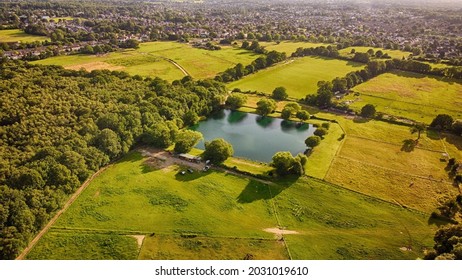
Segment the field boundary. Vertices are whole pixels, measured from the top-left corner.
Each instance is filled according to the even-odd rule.
[[[109,167],[113,165],[111,164],[102,168],[95,173],[83,183],[69,199],[64,205],[47,224],[35,237],[15,260],[23,260],[27,255],[30,251],[43,236],[53,225],[57,220],[70,206],[80,195],[86,188],[90,184],[92,180],[104,171]]]

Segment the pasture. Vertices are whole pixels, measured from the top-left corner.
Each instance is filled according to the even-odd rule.
[[[45,36],[30,35],[19,29],[9,29],[5,30],[0,30],[0,42],[7,42],[5,43],[16,42],[29,43],[37,41],[42,41],[49,40],[49,38]]]
[[[351,53],[352,49],[354,49],[356,53],[357,52],[365,53],[370,49],[374,50],[374,52],[381,50],[384,54],[388,54],[391,58],[401,59],[404,57],[406,58],[413,53],[400,50],[394,50],[379,48],[365,47],[357,46],[353,46],[355,47],[350,47],[339,50],[339,54],[344,57],[351,58],[355,55]]]
[[[361,122],[338,117],[337,119],[346,132],[346,138],[325,177],[327,181],[343,186],[350,189],[405,206],[429,213],[434,210],[444,198],[457,195],[458,189],[452,185],[452,182],[445,170],[447,162],[442,162],[442,153],[448,152],[450,157],[462,158],[462,137],[439,135],[431,131],[422,134],[416,146],[406,144],[409,140],[413,141],[418,137],[411,134],[408,127],[391,124],[377,121]],[[316,114],[328,118],[331,114]]]
[[[317,83],[320,81],[330,81],[337,77],[343,77],[349,72],[362,69],[362,64],[334,59],[317,57],[304,57],[302,58],[292,59],[282,63],[247,76],[237,81],[228,84],[228,88],[233,89],[238,88],[244,91],[256,91],[271,94],[274,88],[281,86],[285,87],[290,97],[298,99],[303,98],[308,94],[314,94],[317,90]]]
[[[260,45],[265,47],[266,50],[271,51],[285,52],[288,57],[290,57],[292,53],[293,53],[299,48],[311,48],[311,47],[315,48],[321,46],[328,46],[328,44],[318,43],[303,42],[289,41],[283,41],[279,43],[275,42],[260,42]]]
[[[196,79],[213,78],[216,74],[225,70],[239,63],[246,65],[258,57],[257,55],[251,52],[228,46],[216,51],[212,51],[195,48],[187,44],[172,42],[152,42],[148,43],[141,43],[139,49],[133,50],[133,49],[115,52],[102,55],[75,55],[54,57],[32,63],[51,65],[60,65],[69,69],[78,69],[83,68],[90,71],[97,69],[121,70],[127,72],[132,75],[140,75],[146,77],[158,77],[171,81],[182,78],[186,75],[175,65],[169,59],[178,64],[189,74]]]
[[[460,81],[456,80],[401,71],[395,71],[383,74],[353,88],[354,91],[360,93],[360,96],[350,95],[344,99],[352,101],[350,107],[359,111],[364,105],[369,103],[376,106],[377,111],[390,115],[403,117],[428,124],[439,114],[447,114],[452,115],[455,119],[462,118],[462,84]]]
[[[134,259],[240,259],[248,258],[263,259],[361,259],[413,259],[421,255],[424,248],[431,246],[434,227],[428,225],[426,216],[382,201],[313,179],[291,177],[267,184],[217,171],[187,173],[183,175],[177,173],[185,168],[174,165],[158,168],[137,152],[133,152],[109,168],[92,182],[83,193],[39,242],[28,256],[29,259],[99,259],[103,258]],[[279,240],[283,233],[289,250]],[[282,227],[289,232],[279,232],[278,226]],[[141,237],[144,241],[137,240],[132,236]],[[401,249],[411,247],[412,251]]]

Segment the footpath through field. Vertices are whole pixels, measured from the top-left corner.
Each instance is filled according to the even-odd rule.
[[[57,220],[70,206],[79,196],[91,182],[91,181],[105,170],[112,165],[107,165],[99,170],[95,173],[82,184],[77,190],[64,205],[62,209],[58,211],[52,219],[48,223],[36,236],[28,245],[16,259],[17,260],[23,260],[30,251],[42,237],[53,225]]]

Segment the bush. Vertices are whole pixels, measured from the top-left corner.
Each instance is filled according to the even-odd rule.
[[[321,137],[315,135],[313,136],[308,137],[305,141],[306,146],[312,148],[313,148],[318,145],[319,145],[321,141]]]
[[[314,133],[314,135],[318,136],[322,138],[328,133],[326,129],[323,127],[319,127],[319,129],[318,127]]]
[[[376,109],[374,105],[370,104],[366,104],[366,105],[362,107],[360,115],[363,117],[367,118],[371,118],[375,116],[376,112]]]
[[[326,129],[327,131],[330,127],[330,123],[329,123],[325,122],[327,123],[322,123],[322,127]]]

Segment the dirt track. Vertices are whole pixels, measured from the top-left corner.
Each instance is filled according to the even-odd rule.
[[[53,225],[56,221],[69,207],[79,196],[83,191],[90,183],[93,179],[101,173],[111,165],[109,165],[102,168],[95,173],[82,184],[77,190],[64,205],[62,209],[58,211],[55,215],[39,233],[35,237],[22,252],[15,260],[23,260],[25,257],[36,244],[40,239]]]

